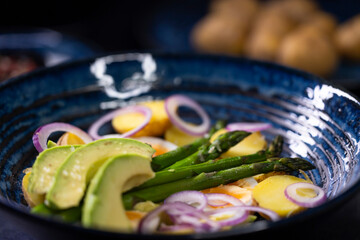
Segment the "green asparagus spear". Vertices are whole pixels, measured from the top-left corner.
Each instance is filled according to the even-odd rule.
[[[207,138],[200,138],[195,141],[191,144],[176,148],[175,150],[159,155],[153,158],[151,163],[153,171],[159,171],[173,164],[178,161],[187,157],[197,151],[199,147],[209,142]]]
[[[208,160],[212,160],[218,158],[222,153],[227,151],[227,150],[241,141],[246,137],[252,133],[241,131],[233,131],[231,132],[227,132],[219,136],[213,143],[201,146],[198,151],[194,153],[186,158],[177,162],[166,169],[176,169],[180,167],[202,163]]]
[[[268,153],[271,154],[272,157],[277,157],[281,154],[284,140],[282,136],[280,135],[279,135],[274,138],[274,139],[270,144],[267,150]]]
[[[241,156],[221,159],[217,161],[213,160],[210,160],[206,162],[194,165],[192,165],[176,168],[178,169],[170,169],[156,172],[155,177],[147,181],[143,184],[135,188],[134,190],[138,190],[152,186],[158,185],[171,182],[178,180],[195,176],[204,172],[211,172],[236,167],[245,164],[253,163],[258,162],[265,161],[267,157],[266,151],[261,151],[257,153],[245,156]]]
[[[209,131],[208,136],[209,134],[209,138],[216,132],[221,129],[225,128],[226,124],[226,121],[224,120],[218,120],[212,127]]]
[[[276,155],[280,154],[282,150],[282,144],[283,140],[281,136],[277,136],[270,144],[268,149],[265,151],[263,150],[251,155],[234,157],[229,158],[221,159],[217,161],[211,160],[207,161],[207,162],[194,165],[186,166],[175,169],[170,169],[156,172],[155,177],[149,180],[140,186],[133,190],[137,190],[161,184],[167,183],[178,180],[190,177],[195,176],[203,172],[212,172],[239,166],[243,164],[247,164],[264,161],[268,158],[274,157]]]
[[[188,145],[181,147],[167,153],[154,157],[152,161],[152,167],[154,171],[158,171],[162,170],[178,161],[183,159],[187,157],[197,151],[199,147],[207,143],[210,138],[214,133],[220,129],[225,127],[226,122],[223,120],[219,120],[211,128],[207,137],[201,138]]]
[[[81,207],[75,207],[63,210],[55,210],[48,207],[44,204],[40,204],[31,209],[31,213],[33,213],[39,215],[52,217],[57,218],[65,222],[72,223],[79,221],[80,221],[81,217]]]
[[[300,158],[272,158],[265,161],[256,163],[242,165],[238,167],[228,169],[215,172],[206,173],[202,173],[197,176],[151,187],[126,193],[123,196],[123,202],[126,209],[130,209],[136,202],[149,200],[155,202],[160,202],[175,192],[187,190],[202,190],[208,188],[215,187],[222,184],[227,184],[238,180],[244,178],[256,175],[256,174],[265,173],[273,171],[290,171],[302,169],[303,170],[309,170],[315,168],[312,164],[305,160]]]

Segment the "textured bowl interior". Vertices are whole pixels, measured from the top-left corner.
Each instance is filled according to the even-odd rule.
[[[241,59],[210,56],[189,56],[137,54],[119,54],[63,65],[33,73],[10,81],[0,86],[0,204],[18,211],[27,211],[21,189],[21,181],[24,169],[32,165],[37,153],[31,141],[32,135],[36,128],[50,122],[67,122],[87,130],[90,124],[103,114],[112,109],[134,101],[157,98],[162,99],[172,94],[179,93],[184,94],[198,101],[210,115],[212,120],[227,119],[232,122],[239,121],[270,122],[274,127],[264,133],[269,140],[278,133],[286,138],[283,156],[301,156],[316,165],[317,169],[308,172],[312,179],[325,189],[331,202],[349,189],[359,185],[359,130],[360,107],[358,101],[347,93],[305,73],[274,65]],[[243,230],[232,230],[232,234],[240,234]]]

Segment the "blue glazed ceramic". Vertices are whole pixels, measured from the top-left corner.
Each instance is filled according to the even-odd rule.
[[[37,71],[8,81],[0,86],[0,219],[5,219],[17,231],[24,233],[24,239],[58,239],[139,239],[140,235],[130,235],[92,230],[32,215],[25,203],[21,189],[21,181],[24,169],[32,165],[37,154],[31,140],[33,132],[40,126],[54,121],[71,123],[86,130],[93,121],[110,110],[132,101],[147,99],[162,99],[172,94],[180,93],[188,96],[199,102],[209,114],[212,120],[225,119],[232,121],[251,121],[272,123],[273,127],[263,133],[269,140],[279,133],[285,137],[284,156],[299,156],[313,163],[317,168],[308,173],[314,182],[325,189],[329,200],[321,206],[277,222],[260,221],[250,225],[223,232],[180,236],[140,236],[144,238],[159,239],[180,238],[191,239],[200,238],[248,237],[287,227],[323,214],[348,199],[360,187],[360,144],[360,103],[348,93],[309,74],[272,64],[252,61],[246,59],[212,56],[132,53],[112,55],[60,65],[50,68]]]

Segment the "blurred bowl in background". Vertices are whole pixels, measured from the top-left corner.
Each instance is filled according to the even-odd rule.
[[[31,71],[39,67],[48,67],[71,60],[74,60],[91,57],[100,52],[99,48],[88,42],[77,39],[71,36],[60,33],[49,29],[35,28],[31,28],[17,29],[0,29],[0,82],[23,73]]]

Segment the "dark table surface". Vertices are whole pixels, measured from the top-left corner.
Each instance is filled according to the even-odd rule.
[[[6,3],[3,9],[18,9],[14,12],[0,14],[0,29],[6,29],[36,27],[50,28],[73,36],[95,47],[101,53],[108,53],[118,51],[139,51],[153,50],[146,40],[142,38],[138,31],[142,31],[143,16],[151,16],[151,10],[162,5],[165,1],[125,1],[109,1],[105,3],[95,0],[86,3],[86,9],[83,5],[60,1],[52,1],[51,6],[33,3],[22,3],[20,9],[17,2]],[[360,191],[348,201],[330,212],[294,226],[290,226],[285,229],[273,231],[262,236],[273,239],[286,237],[288,239],[360,239]],[[0,219],[0,240],[37,240],[32,236],[19,230],[5,219]],[[333,5],[338,4],[343,14],[342,19],[360,9],[358,0],[350,1],[329,1]],[[360,79],[355,79],[356,84],[344,86],[356,96],[360,96]]]

